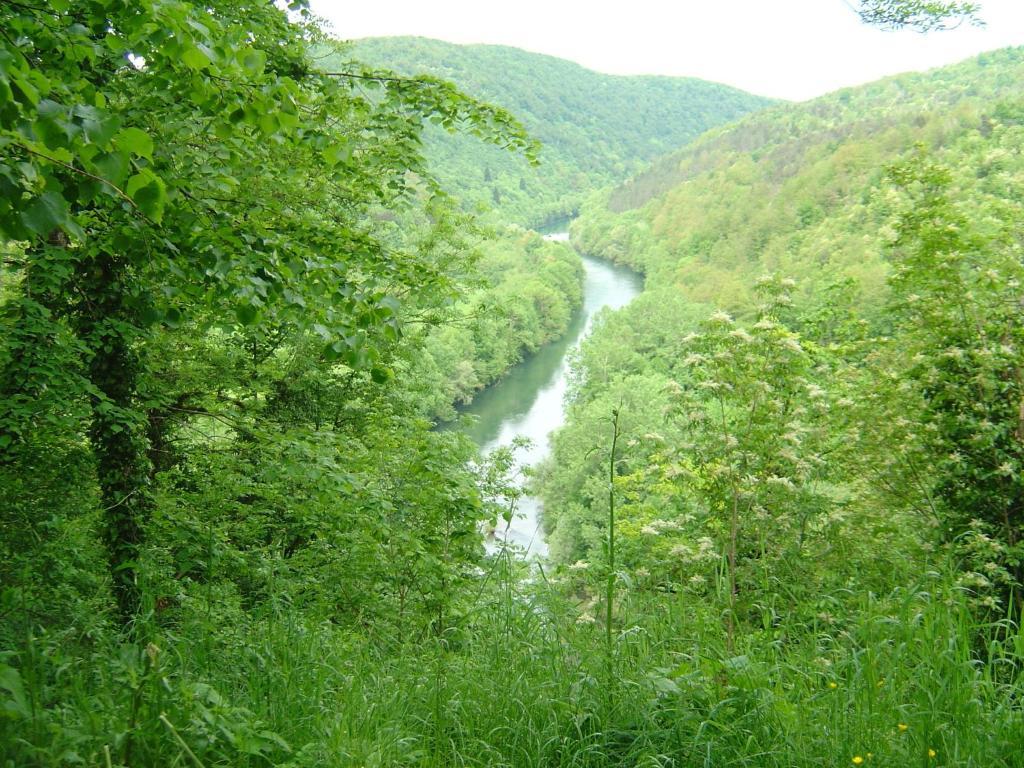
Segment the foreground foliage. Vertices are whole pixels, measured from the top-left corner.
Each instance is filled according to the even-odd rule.
[[[1019,637],[1022,600],[1021,366],[1021,153],[1018,82],[1000,75],[1020,67],[1020,50],[1007,50],[923,77],[902,103],[920,117],[904,125],[887,110],[863,122],[858,109],[887,100],[892,81],[757,115],[699,141],[678,156],[680,184],[653,173],[596,200],[572,229],[579,244],[646,269],[648,292],[597,330],[579,355],[579,386],[540,481],[552,552],[571,574],[607,574],[614,536],[620,601],[639,588],[715,606],[700,636],[746,666],[757,654],[747,643],[779,642],[784,657],[807,635],[791,623],[798,617],[809,626],[845,624],[849,604],[837,595],[885,594],[946,562],[944,588],[956,590],[968,627],[962,652],[980,668],[992,662],[992,641]],[[615,464],[616,528],[610,530],[604,445],[612,416],[624,426],[625,450]],[[880,752],[878,732],[864,745],[830,750],[821,764],[862,763]],[[952,108],[929,111],[932,88],[962,78],[971,84]],[[999,665],[1015,680],[1022,662],[1015,651],[998,644]],[[994,764],[1018,764],[1018,735],[990,756]],[[616,213],[613,209],[654,180],[643,208]],[[941,749],[929,747],[916,756],[887,757],[894,765],[939,759]],[[583,604],[600,610],[597,585],[580,582]],[[977,745],[946,759],[957,764],[975,760]],[[873,712],[872,700],[860,698],[858,712]],[[812,194],[827,210],[808,211]],[[1010,719],[1020,716],[1019,704],[1007,703]]]
[[[30,470],[37,434],[48,431],[87,447],[92,464],[79,483],[98,490],[108,568],[122,620],[129,625],[140,613],[151,524],[160,519],[158,473],[179,469],[197,434],[246,460],[248,440],[262,463],[277,453],[309,453],[329,465],[337,448],[323,430],[360,435],[381,401],[386,414],[396,407],[373,388],[392,379],[403,322],[441,310],[453,298],[453,267],[461,251],[450,233],[451,210],[423,170],[418,137],[428,116],[532,155],[535,147],[509,113],[468,99],[444,81],[391,78],[366,69],[328,76],[310,66],[309,49],[318,33],[271,4],[134,4],[112,0],[83,7],[14,5],[4,9],[3,88],[0,236],[11,244],[5,274],[2,403],[4,469],[17,477]],[[311,522],[292,531],[265,532],[254,538],[288,555],[319,537]],[[258,436],[297,428],[293,443],[269,445]],[[255,503],[251,493],[223,488],[234,505]],[[313,388],[299,410],[295,390],[304,385]],[[417,210],[423,226],[404,229]]]
[[[611,678],[603,628],[578,619],[556,583],[523,592],[521,573],[499,558],[488,573],[488,585],[474,593],[465,622],[434,639],[351,632],[285,605],[223,619],[223,604],[208,607],[218,620],[204,622],[202,610],[148,646],[76,642],[72,632],[30,632],[20,656],[0,665],[5,753],[11,764],[366,766],[419,765],[616,766],[620,765],[843,766],[868,761],[883,765],[1019,766],[1022,716],[1018,700],[1024,639],[1005,622],[977,623],[968,600],[936,561],[937,570],[917,579],[900,570],[907,586],[877,595],[841,588],[819,595],[826,609],[816,617],[781,612],[730,652],[724,646],[713,601],[684,594],[668,596],[637,585],[618,603]],[[986,661],[973,658],[983,647]]]

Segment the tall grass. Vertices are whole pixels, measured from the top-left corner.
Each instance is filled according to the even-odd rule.
[[[608,677],[606,627],[580,617],[571,593],[539,575],[524,580],[521,564],[500,554],[457,626],[437,635],[378,634],[314,621],[285,606],[215,624],[197,619],[153,636],[148,646],[28,633],[5,654],[0,669],[0,751],[5,765],[258,766],[674,766],[1024,766],[1024,636],[1009,621],[979,622],[949,576],[933,574],[884,596],[837,594],[833,613],[808,623],[783,615],[767,625],[753,623],[737,636],[734,653],[727,654],[720,605],[681,594],[631,593],[619,596],[614,633],[615,677]]]

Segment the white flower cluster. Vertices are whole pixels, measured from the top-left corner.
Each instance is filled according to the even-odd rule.
[[[652,535],[656,536],[666,532],[677,532],[683,530],[683,522],[676,520],[670,520],[656,519],[645,525],[641,529],[641,533],[648,535]]]
[[[967,588],[982,589],[991,586],[991,581],[983,575],[977,572],[972,571],[964,574],[959,580],[960,585]]]
[[[663,467],[663,476],[667,479],[671,480],[682,475],[686,474],[686,470],[678,463],[672,463]]]
[[[776,475],[773,474],[768,476],[765,481],[767,485],[771,485],[789,490],[795,490],[796,486],[790,478]]]
[[[714,541],[709,537],[702,537],[696,541],[696,545],[684,544],[680,544],[676,546],[671,550],[670,554],[688,564],[708,563],[717,560],[719,556]]]
[[[779,345],[794,352],[802,352],[803,350],[799,342],[795,336],[789,335],[780,338],[778,341]]]
[[[816,400],[825,398],[827,394],[823,388],[813,383],[810,383],[806,385],[807,396],[812,400]]]

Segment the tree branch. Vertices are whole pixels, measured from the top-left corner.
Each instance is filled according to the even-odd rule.
[[[148,220],[149,218],[145,216],[131,197],[113,182],[74,166],[61,160],[54,158],[25,146],[24,144],[19,143],[16,145],[30,154],[60,166],[72,172],[99,182],[108,186],[114,190],[119,196],[125,200],[141,215]]]
[[[415,78],[408,78],[393,76],[375,75],[347,72],[326,72],[321,74],[328,77],[332,77],[358,79],[382,82],[411,83],[422,84],[426,84],[426,81]]]

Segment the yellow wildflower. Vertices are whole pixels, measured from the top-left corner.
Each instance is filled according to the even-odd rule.
[[[928,751],[928,757],[930,758],[934,758],[938,755],[937,754],[935,750],[930,748]]]
[[[831,689],[836,689],[838,686],[836,682],[832,681],[831,680],[827,686]]]
[[[852,763],[855,765],[861,765],[864,761],[864,759],[859,755],[857,755],[852,758]]]
[[[908,730],[908,725],[904,723],[898,723],[897,727],[900,732],[904,732]]]

